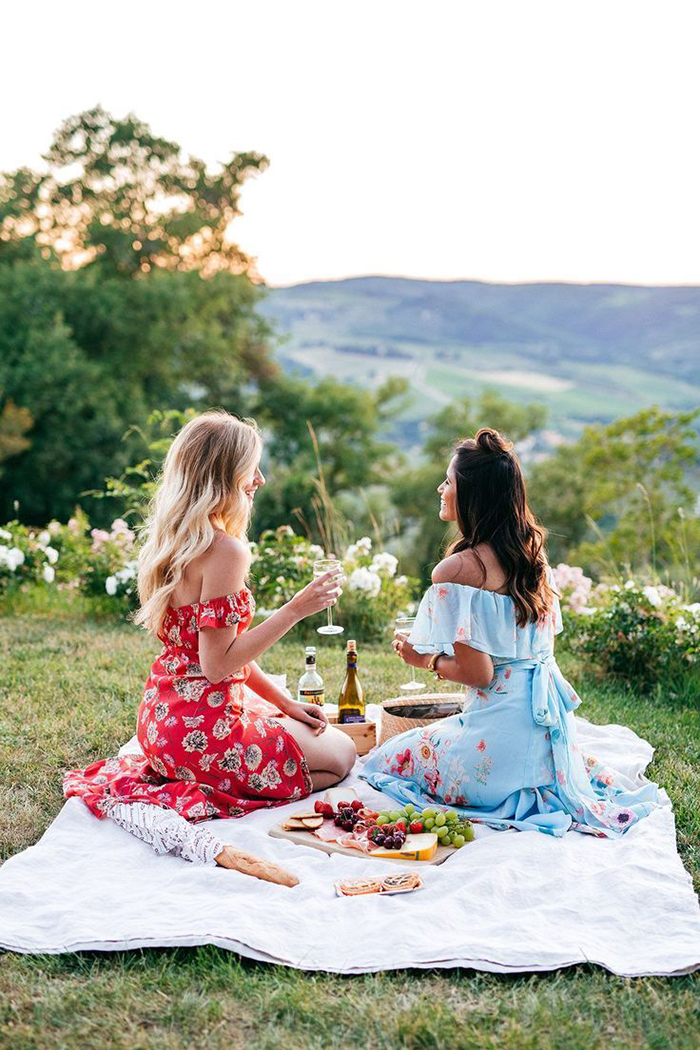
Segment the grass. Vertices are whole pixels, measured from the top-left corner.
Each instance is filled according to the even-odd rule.
[[[0,1047],[19,1049],[116,1047],[173,1050],[194,1044],[213,1048],[319,1048],[351,1045],[362,1048],[538,1050],[697,1047],[700,1010],[696,977],[623,979],[588,966],[542,975],[492,975],[463,971],[405,971],[345,978],[255,963],[211,946],[195,948],[27,957],[7,954],[0,958]],[[4,671],[0,684],[0,764],[4,771],[0,793],[0,855],[4,858],[34,843],[62,806],[61,771],[111,753],[133,733],[136,709],[154,645],[129,627],[67,613],[59,604],[46,615],[27,608],[22,615],[0,617],[0,643]],[[676,810],[679,846],[686,867],[700,887],[700,714],[696,706],[664,695],[642,696],[582,674],[562,657],[562,664],[585,699],[580,712],[595,722],[620,721],[651,741],[657,749],[650,774],[667,788]],[[391,654],[376,648],[360,649],[360,668],[371,700],[396,693],[402,669]],[[286,641],[267,654],[266,669],[297,679],[303,650],[300,644]],[[319,658],[330,696],[337,691],[343,671],[339,642],[321,640]]]

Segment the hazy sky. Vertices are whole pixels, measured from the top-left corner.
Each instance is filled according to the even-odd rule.
[[[237,237],[271,285],[372,273],[441,278],[698,283],[700,279],[700,153],[698,146],[700,4],[673,0],[480,0],[252,0],[244,2],[125,0],[115,4],[41,2],[4,8],[0,87],[3,110],[0,169],[36,164],[63,118],[99,103],[118,116],[133,110],[154,129],[213,164],[238,149],[265,152],[272,165],[244,188]]]

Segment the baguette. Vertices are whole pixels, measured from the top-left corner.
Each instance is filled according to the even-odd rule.
[[[277,865],[231,846],[227,845],[215,858],[216,863],[223,867],[273,883],[292,887],[298,884],[299,880],[296,876]]]

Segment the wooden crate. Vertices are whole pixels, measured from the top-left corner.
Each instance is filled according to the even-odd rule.
[[[365,755],[376,746],[377,738],[376,723],[370,721],[364,722],[342,724],[338,723],[338,718],[337,714],[328,714],[328,722],[332,724],[352,738],[355,743],[358,755]]]

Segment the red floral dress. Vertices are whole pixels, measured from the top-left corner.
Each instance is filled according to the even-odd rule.
[[[251,671],[247,665],[214,685],[207,680],[199,663],[199,629],[236,626],[238,635],[250,625],[255,609],[252,593],[245,587],[239,592],[188,605],[168,609],[160,636],[164,647],[153,663],[138,714],[137,736],[143,753],[97,761],[85,769],[69,771],[62,782],[65,796],[80,796],[96,816],[101,817],[113,802],[146,802],[173,809],[192,822],[214,817],[236,817],[259,808],[278,805],[307,796],[313,790],[308,766],[295,738],[283,728],[277,708],[253,694],[245,684]]]

